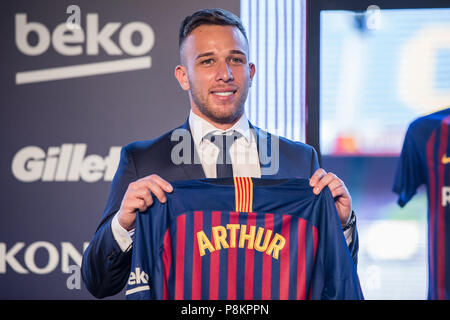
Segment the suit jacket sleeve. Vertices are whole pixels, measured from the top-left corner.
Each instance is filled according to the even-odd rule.
[[[98,227],[95,234],[83,255],[82,266],[82,277],[87,288],[91,294],[98,298],[114,295],[120,292],[126,284],[129,274],[131,262],[131,250],[124,252],[121,250],[112,233],[111,226],[111,222],[114,215],[119,210],[122,199],[130,183],[138,179],[134,162],[132,157],[127,147],[122,148],[119,165],[111,186],[109,195],[101,223]]]
[[[359,241],[359,239],[357,230],[357,226],[356,223],[354,227],[353,226],[352,236],[351,234],[352,240],[348,245],[350,252],[351,256],[354,263],[355,267],[357,267],[358,261]]]

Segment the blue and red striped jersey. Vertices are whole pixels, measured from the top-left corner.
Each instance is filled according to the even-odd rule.
[[[236,178],[209,179],[172,182],[174,190],[163,204],[157,201],[148,210],[137,215],[131,271],[126,292],[127,299],[208,299],[215,300],[230,299],[234,300],[253,299],[363,299],[356,269],[345,241],[331,193],[327,187],[318,195],[314,195],[307,179],[273,180],[272,179]]]
[[[428,253],[429,275],[428,299],[450,299],[450,244],[450,229],[450,147],[449,140],[450,108],[417,119],[410,124],[404,139],[401,155],[399,160],[393,187],[393,191],[399,195],[398,204],[402,207],[414,196],[418,187],[423,184],[427,186],[428,208]]]

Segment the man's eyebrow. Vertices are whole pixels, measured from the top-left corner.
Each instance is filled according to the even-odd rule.
[[[243,52],[239,50],[231,50],[230,53],[234,54],[238,54],[246,56],[247,55]]]
[[[204,52],[206,53],[202,53],[196,56],[195,60],[197,60],[201,58],[206,57],[213,56],[214,54],[214,52]],[[243,51],[239,50],[230,50],[229,53],[232,54],[237,54],[246,56],[246,55]]]
[[[202,53],[196,56],[195,60],[197,60],[203,57],[206,57],[214,55],[214,53],[212,52],[204,52],[206,53]]]

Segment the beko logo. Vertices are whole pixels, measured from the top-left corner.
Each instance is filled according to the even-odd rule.
[[[20,52],[29,56],[39,56],[46,52],[51,44],[55,51],[64,56],[78,56],[84,54],[92,56],[98,55],[101,47],[109,56],[121,56],[125,54],[135,57],[110,61],[43,69],[37,70],[23,71],[16,73],[16,84],[22,84],[80,77],[150,68],[151,64],[151,57],[147,53],[153,48],[155,41],[154,31],[148,24],[136,21],[125,24],[118,22],[107,22],[101,27],[99,21],[99,15],[95,13],[87,13],[85,21],[85,29],[80,25],[76,28],[71,24],[65,22],[58,25],[52,32],[43,24],[36,21],[32,21],[26,13],[16,13],[15,18],[15,43]],[[118,44],[112,38],[113,34],[118,34]],[[36,41],[30,41],[30,34],[34,34]],[[135,33],[138,37],[138,43],[132,39]]]
[[[33,182],[37,181],[50,182],[54,181],[59,182],[75,182],[81,180],[87,182],[96,182],[103,178],[104,181],[112,181],[120,159],[120,153],[121,147],[115,146],[110,148],[108,155],[104,158],[99,155],[93,154],[86,156],[86,152],[87,144],[63,144],[59,147],[52,146],[48,148],[47,152],[37,146],[28,146],[21,149],[16,153],[12,161],[12,172],[15,178],[23,182]]]

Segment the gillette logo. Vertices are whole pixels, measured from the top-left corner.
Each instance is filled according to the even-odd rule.
[[[59,24],[52,32],[42,23],[30,20],[26,13],[17,13],[15,17],[15,43],[20,52],[28,56],[39,56],[46,52],[51,44],[55,51],[64,56],[78,56],[85,53],[89,56],[99,55],[100,48],[110,56],[122,56],[126,54],[135,57],[116,60],[35,70],[16,72],[16,84],[22,84],[56,80],[135,70],[151,68],[151,57],[147,53],[153,48],[155,41],[155,35],[153,29],[146,23],[135,21],[123,25],[121,22],[109,22],[101,26],[99,22],[99,15],[95,13],[87,13],[84,30],[81,26],[74,28],[72,24],[64,23]],[[31,43],[29,38],[32,33],[38,40]],[[118,44],[112,38],[113,34],[118,34]],[[136,43],[132,40],[135,33],[140,41]]]
[[[23,182],[35,182],[40,180],[44,182],[76,182],[81,180],[89,183],[96,182],[102,179],[105,181],[112,181],[112,180],[119,164],[121,147],[111,147],[107,156],[103,158],[99,155],[93,154],[86,156],[86,152],[87,144],[62,144],[61,147],[49,147],[47,152],[36,146],[28,146],[21,149],[16,153],[12,161],[12,172],[15,178]]]

